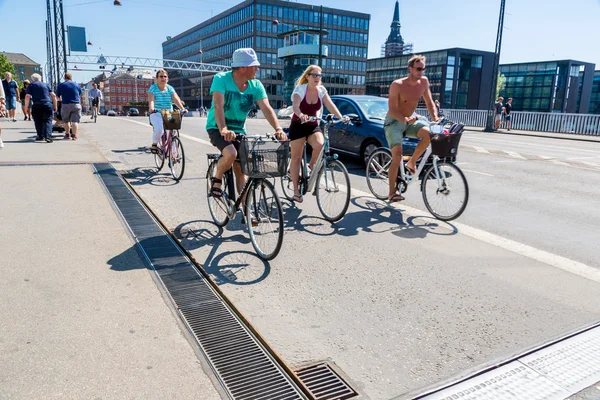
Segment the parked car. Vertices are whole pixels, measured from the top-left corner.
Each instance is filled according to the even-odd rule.
[[[113,110],[109,110],[106,115],[109,116],[117,116],[117,112]]]
[[[330,97],[341,114],[350,116],[353,125],[339,124],[333,125],[329,131],[330,145],[331,149],[339,153],[360,157],[365,165],[371,153],[379,147],[388,146],[383,127],[385,117],[388,110],[388,99],[375,96],[363,95],[334,95]],[[405,137],[403,144],[403,154],[408,155],[413,153],[419,140]],[[330,114],[325,108],[324,115]]]
[[[136,108],[130,108],[128,111],[128,116],[139,116],[140,114],[138,109]]]
[[[290,107],[283,108],[278,111],[277,116],[278,119],[291,119],[291,118],[293,114],[293,106],[288,106]]]

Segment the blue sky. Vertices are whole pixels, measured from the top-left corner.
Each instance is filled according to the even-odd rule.
[[[158,58],[162,56],[161,44],[168,35],[173,36],[237,4],[235,0],[179,0],[173,3],[156,0],[122,0],[123,7],[112,6],[113,0],[63,0],[66,25],[82,26],[86,28],[88,38],[94,45],[88,48],[88,54],[98,54]],[[598,22],[600,18],[600,0],[507,0],[501,63],[566,59],[574,59],[595,63],[600,71],[600,46]],[[455,47],[494,51],[500,0],[438,0],[418,1],[400,0],[401,31],[405,41],[414,43],[415,52]],[[45,30],[46,0],[0,0],[0,11],[4,36],[0,44],[0,51],[22,52],[43,65],[46,59]],[[306,0],[302,3],[352,10],[371,14],[371,27],[369,39],[369,58],[379,57],[381,44],[385,41],[389,31],[395,0],[379,0],[375,3],[362,0]],[[85,80],[94,74],[80,72],[75,75],[75,80]],[[377,3],[377,8],[364,6]]]

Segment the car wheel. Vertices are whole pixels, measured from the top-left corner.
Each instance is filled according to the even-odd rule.
[[[363,164],[366,166],[367,163],[369,158],[374,151],[381,146],[378,142],[374,141],[370,141],[363,145],[363,148],[361,156]]]

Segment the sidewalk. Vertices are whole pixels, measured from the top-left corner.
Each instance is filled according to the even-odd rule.
[[[112,206],[102,185],[89,162],[107,162],[82,133],[78,141],[61,140],[58,134],[54,143],[36,143],[33,122],[2,122],[5,148],[0,151],[0,245],[2,249],[0,289],[0,399],[71,399],[94,398],[112,399],[221,398],[208,375],[203,361],[189,342],[177,316],[166,302]]]
[[[587,135],[579,134],[570,134],[547,132],[530,131],[520,130],[509,130],[502,128],[496,132],[485,132],[491,135],[505,135],[526,136],[547,138],[569,140],[579,141],[596,142],[600,142],[600,136]],[[485,128],[478,127],[474,127],[470,126],[466,128],[466,132],[483,132]]]

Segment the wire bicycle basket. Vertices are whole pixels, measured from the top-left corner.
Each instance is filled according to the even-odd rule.
[[[245,139],[240,142],[239,155],[242,172],[249,177],[254,178],[271,178],[280,177],[286,175],[289,156],[289,141],[274,142],[274,141],[259,139]]]

